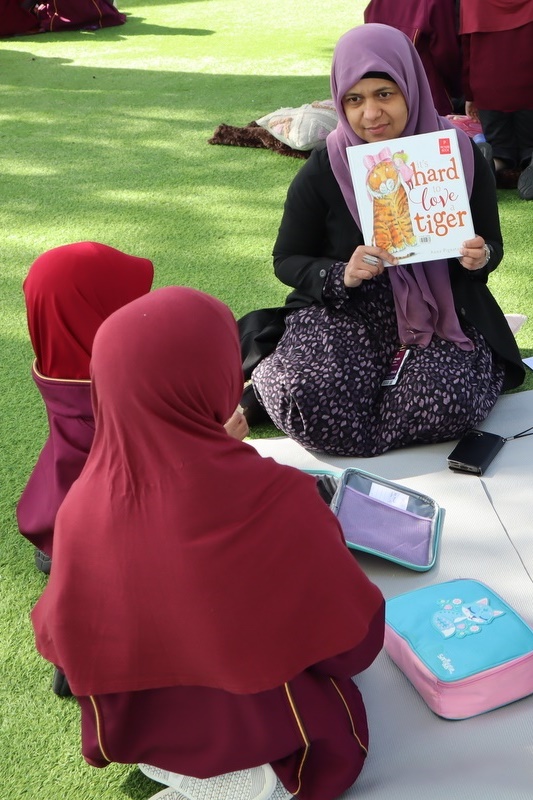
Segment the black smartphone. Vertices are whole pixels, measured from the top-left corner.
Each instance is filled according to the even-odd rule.
[[[499,435],[485,431],[471,430],[463,436],[448,457],[448,465],[451,470],[479,475],[482,475],[505,443],[505,439]]]

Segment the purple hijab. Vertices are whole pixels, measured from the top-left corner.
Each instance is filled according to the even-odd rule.
[[[327,147],[333,172],[350,211],[360,229],[361,225],[347,158],[346,147],[366,143],[352,130],[345,116],[342,101],[345,93],[368,73],[387,73],[403,93],[408,109],[407,123],[402,135],[406,136],[451,128],[452,124],[438,115],[435,109],[429,84],[420,58],[409,38],[397,29],[381,24],[365,24],[349,31],[339,40],[334,52],[331,75],[331,89],[339,119],[338,127],[327,137]],[[454,342],[465,351],[474,347],[462,330],[455,311],[447,260],[409,265],[392,267],[388,271],[393,290],[400,340],[404,344],[428,345],[434,333],[446,340]],[[474,159],[471,144],[466,134],[457,130],[467,189],[471,194],[474,172]]]

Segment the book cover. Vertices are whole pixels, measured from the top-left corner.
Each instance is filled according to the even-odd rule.
[[[365,244],[380,246],[407,264],[459,256],[462,244],[475,236],[456,130],[449,129],[346,148],[360,217]]]

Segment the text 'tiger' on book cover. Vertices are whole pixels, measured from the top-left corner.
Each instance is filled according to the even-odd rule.
[[[393,254],[404,263],[415,263],[459,256],[463,243],[475,236],[456,129],[448,129],[380,142],[348,147],[347,153],[365,244],[379,246]]]

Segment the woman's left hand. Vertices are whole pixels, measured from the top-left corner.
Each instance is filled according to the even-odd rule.
[[[461,256],[458,258],[461,264],[466,270],[474,271],[483,268],[487,263],[490,256],[490,252],[487,247],[484,239],[480,236],[476,236],[475,238],[465,241],[461,249]]]

